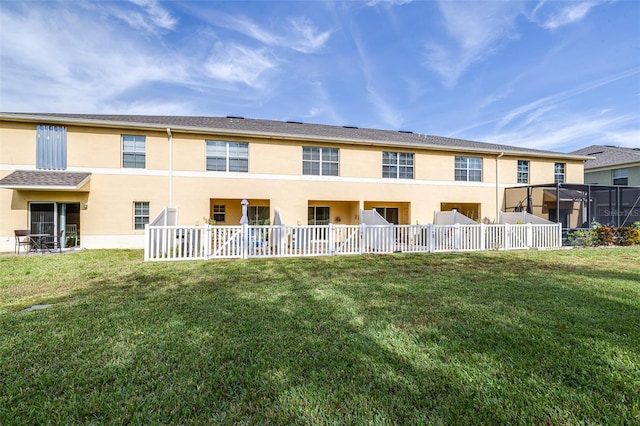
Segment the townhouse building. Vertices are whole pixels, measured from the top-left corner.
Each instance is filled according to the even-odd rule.
[[[498,221],[499,212],[505,208],[504,188],[551,183],[583,183],[585,156],[397,131],[232,117],[209,117],[25,113],[0,113],[0,251],[12,251],[14,230],[22,229],[53,234],[74,224],[82,248],[141,248],[144,244],[144,228],[166,207],[177,208],[178,225],[218,224],[238,225],[242,212],[241,200],[247,200],[250,224],[269,223],[278,207],[285,224],[359,224],[361,211],[374,208],[390,222],[400,224],[432,224],[435,212],[455,209],[474,220]]]

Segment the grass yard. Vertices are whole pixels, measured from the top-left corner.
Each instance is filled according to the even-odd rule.
[[[360,256],[265,260],[168,263],[143,263],[141,251],[86,251],[62,255],[0,256],[0,424],[126,424],[474,424],[551,425],[640,424],[640,247],[630,248],[546,251]],[[21,310],[34,304],[52,304],[48,309],[25,312]]]

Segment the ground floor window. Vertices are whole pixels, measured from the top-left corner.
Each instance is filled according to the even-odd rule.
[[[222,222],[222,223],[226,222],[226,205],[218,204],[214,204],[213,207],[213,220],[216,222]]]
[[[308,208],[308,225],[326,225],[330,223],[330,208],[321,206],[312,206]]]
[[[381,215],[388,222],[394,224],[399,224],[399,209],[394,207],[374,207],[377,213]]]
[[[269,207],[263,206],[248,206],[248,210],[249,222],[250,225],[263,225],[268,224],[269,218]]]
[[[146,225],[149,223],[149,202],[134,202],[134,230],[144,230]]]

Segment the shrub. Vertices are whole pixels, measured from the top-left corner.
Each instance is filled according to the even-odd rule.
[[[578,229],[580,230],[572,231],[567,234],[567,242],[571,245],[577,247],[589,247],[595,245],[594,237],[594,233],[589,230]]]
[[[595,228],[593,232],[595,233],[595,243],[599,245],[610,246],[614,244],[616,240],[615,233],[613,227],[609,226],[600,226]]]
[[[617,239],[617,244],[624,246],[629,246],[633,245],[640,244],[640,228],[636,228],[633,226],[628,227],[621,227],[616,229]]]

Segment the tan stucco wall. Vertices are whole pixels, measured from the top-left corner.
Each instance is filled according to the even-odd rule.
[[[479,216],[496,220],[496,192],[502,207],[505,186],[517,186],[516,172],[518,159],[530,160],[530,184],[553,183],[555,161],[567,162],[566,182],[583,183],[582,161],[513,156],[506,155],[499,160],[499,187],[496,191],[496,154],[457,153],[392,147],[336,144],[192,134],[173,131],[173,205],[179,208],[180,225],[202,224],[211,213],[211,199],[239,200],[244,199],[267,200],[272,216],[275,208],[280,208],[284,224],[306,224],[309,205],[330,205],[332,220],[341,217],[341,224],[359,224],[359,209],[373,205],[390,207],[400,206],[400,223],[432,223],[434,211],[440,210],[441,203],[467,203],[479,205]],[[13,250],[13,230],[28,226],[28,201],[81,202],[81,234],[96,247],[101,240],[113,242],[114,235],[139,244],[143,231],[133,230],[133,202],[149,201],[151,221],[169,201],[169,145],[167,132],[120,128],[95,128],[70,125],[67,132],[68,171],[92,172],[90,185],[82,190],[69,192],[21,191],[0,188],[0,248]],[[17,169],[35,169],[35,124],[3,122],[0,128],[0,178]],[[205,145],[207,140],[235,140],[249,142],[249,173],[206,172]],[[302,146],[339,147],[340,177],[302,176]],[[414,180],[382,179],[382,151],[415,152]],[[121,138],[123,134],[146,135],[146,169],[122,169]],[[483,161],[483,182],[454,182],[455,155],[481,157]]]

